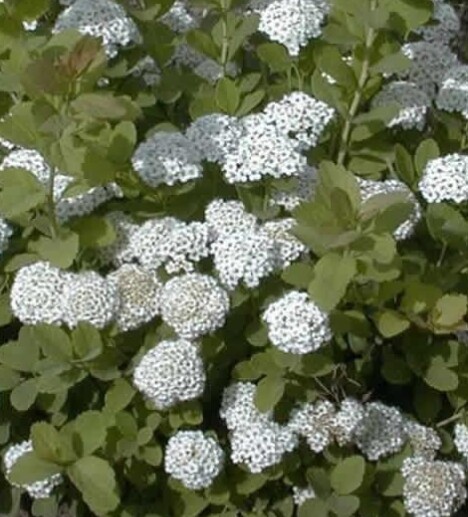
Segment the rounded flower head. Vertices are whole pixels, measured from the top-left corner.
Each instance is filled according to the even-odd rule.
[[[290,452],[297,446],[298,442],[296,435],[286,426],[282,426],[272,421],[258,421],[258,420],[246,426],[237,428],[229,434],[231,449],[231,459],[234,464],[244,464],[251,473],[259,473],[269,467],[280,463],[285,453]]]
[[[421,194],[428,203],[436,203],[444,201],[452,201],[456,203],[461,203],[468,200],[468,156],[455,153],[428,161],[419,184],[419,189]]]
[[[414,83],[403,81],[396,81],[386,84],[379,93],[375,97],[373,101],[373,107],[379,107],[394,103],[398,103],[400,107],[398,114],[388,123],[388,127],[392,128],[398,126],[404,129],[413,129],[423,130],[426,122],[426,115],[431,105],[431,100],[425,92]]]
[[[371,180],[358,179],[362,201],[364,202],[377,195],[385,194],[400,193],[405,194],[409,202],[413,205],[413,209],[407,220],[400,225],[394,232],[394,238],[399,241],[410,237],[414,232],[416,226],[421,219],[422,213],[420,206],[416,198],[409,188],[402,182],[398,180],[375,181]]]
[[[187,3],[183,0],[176,0],[168,11],[161,17],[159,21],[165,24],[173,31],[177,33],[184,33],[199,26],[200,22],[199,17],[191,10],[189,10]]]
[[[112,0],[75,0],[72,4],[59,15],[54,26],[53,31],[57,33],[66,29],[75,29],[85,34],[102,39],[106,52],[109,57],[114,57],[117,53],[119,48],[127,45],[132,42],[139,42],[141,37],[135,23],[127,16],[124,8],[120,5]]]
[[[272,124],[277,128],[279,132],[296,139],[299,143],[300,147],[306,149],[317,145],[318,141],[324,130],[334,116],[335,110],[323,102],[303,92],[294,92],[287,95],[277,102],[271,102],[265,108],[263,113],[268,124]]]
[[[468,462],[468,428],[465,424],[457,423],[454,430],[455,431],[454,442],[456,448],[459,454],[462,455],[466,462]]]
[[[291,232],[292,228],[297,224],[293,218],[287,218],[285,219],[280,219],[267,222],[262,226],[262,231],[266,232],[267,235],[274,240],[275,245],[277,249],[277,261],[279,269],[284,269],[307,252],[307,247],[294,236]]]
[[[264,232],[253,230],[239,231],[229,234],[223,234],[211,245],[215,270],[221,282],[229,291],[233,290],[242,282],[249,288],[254,288],[258,286],[263,278],[271,274],[277,266],[278,262],[277,248],[274,240]]]
[[[32,499],[45,499],[50,497],[54,488],[62,483],[63,479],[60,474],[54,474],[46,479],[22,486],[14,484],[12,485],[24,489]],[[3,459],[6,477],[8,479],[10,472],[17,461],[24,455],[33,451],[32,441],[25,441],[18,444],[13,445],[8,448]]]
[[[433,42],[419,41],[405,44],[402,48],[402,53],[412,61],[410,68],[400,73],[400,76],[406,78],[413,83],[426,92],[429,97],[433,98],[436,88],[442,79],[446,71],[458,63],[457,57],[452,52],[448,46],[438,42]]]
[[[422,35],[425,41],[437,43],[442,43],[449,45],[451,42],[457,35],[460,29],[460,19],[454,7],[447,2],[435,0],[434,3],[434,10],[433,19],[436,23],[433,25],[426,25],[417,31]]]
[[[0,171],[9,168],[22,168],[27,170],[33,174],[42,184],[46,184],[48,182],[50,174],[50,168],[40,153],[34,150],[18,148],[20,149],[13,149],[3,160],[0,167]]]
[[[107,278],[108,282],[115,284],[120,301],[116,317],[116,322],[119,329],[125,331],[136,328],[152,320],[159,312],[160,301],[159,295],[162,285],[157,276],[134,264],[124,264],[117,270],[110,274]]]
[[[295,433],[305,438],[310,449],[315,452],[322,452],[333,440],[333,428],[336,411],[333,404],[328,401],[320,401],[316,403],[307,403],[292,412],[288,427]]]
[[[176,405],[180,402],[195,399],[203,394],[205,382],[205,374],[202,360],[199,355],[197,344],[182,340],[162,341],[143,356],[135,369],[133,376],[133,383],[139,391],[159,409],[166,409]]]
[[[342,401],[339,409],[336,413],[333,422],[333,428],[332,430],[334,437],[339,445],[342,446],[352,443],[357,427],[361,423],[365,413],[363,404],[356,400],[351,398],[347,398]]]
[[[165,451],[165,471],[179,481],[186,487],[193,490],[198,490],[209,487],[222,470],[224,462],[224,454],[221,448],[215,439],[204,435],[202,431],[179,431],[170,438]]]
[[[376,461],[391,454],[398,452],[403,446],[406,439],[405,422],[401,414],[396,408],[387,406],[379,402],[374,402],[366,404],[365,409],[364,416],[358,425],[355,432],[355,442],[366,458],[372,461]]]
[[[408,419],[405,422],[405,432],[413,451],[413,456],[422,456],[428,459],[434,459],[437,452],[442,446],[442,442],[439,436],[435,430],[429,427],[424,426],[412,420]]]
[[[120,300],[117,287],[114,282],[109,282],[94,271],[90,271],[71,275],[67,280],[63,292],[64,319],[67,325],[72,328],[76,326],[79,322],[86,322],[92,324],[97,328],[102,329],[113,321],[117,314],[119,308]]]
[[[292,56],[297,56],[302,48],[308,43],[309,39],[319,37],[322,31],[321,27],[330,9],[330,4],[325,0],[275,0],[260,11],[260,18],[259,31],[264,32],[271,40],[276,41],[284,45]]]
[[[222,164],[230,153],[235,151],[237,141],[240,137],[242,133],[241,124],[238,119],[222,114],[209,114],[198,118],[190,125],[186,132],[186,136],[197,148],[201,154],[203,159],[212,162]]]
[[[264,313],[262,318],[268,327],[268,336],[272,344],[285,352],[297,354],[305,354],[317,350],[332,338],[328,315],[324,312],[313,302],[309,298],[307,294],[296,291],[291,291],[276,301],[270,304]]]
[[[13,314],[23,323],[33,325],[40,323],[55,324],[61,324],[63,316],[63,293],[67,274],[46,262],[38,262],[31,265],[25,266],[17,271],[10,293],[10,303]]]
[[[202,176],[202,169],[201,165],[202,157],[195,145],[182,134],[175,132],[157,132],[140,144],[133,155],[132,162],[134,168],[141,180],[150,186],[155,187],[164,184],[172,186],[177,183],[184,183]]]
[[[221,288],[215,279],[209,276],[197,273],[191,273],[173,278],[166,283],[161,292],[161,313],[163,321],[174,329],[179,336],[188,339],[195,339],[206,334],[212,333],[223,326],[229,309],[229,297],[225,290]]]
[[[468,65],[460,65],[449,69],[444,76],[440,86],[438,95],[436,99],[436,104],[439,109],[447,111],[460,113],[468,120]]]
[[[8,223],[8,222],[1,218],[0,219],[0,256],[8,247],[9,242],[10,238],[13,233],[12,227]]]
[[[205,210],[205,221],[209,228],[212,238],[215,239],[222,235],[230,234],[239,231],[247,231],[254,230],[257,225],[257,219],[254,215],[247,212],[242,202],[237,200],[229,200],[215,199],[208,204]]]
[[[130,217],[121,212],[111,212],[106,215],[106,220],[110,222],[115,232],[116,236],[115,240],[109,245],[98,249],[98,255],[102,263],[107,264],[111,263],[118,266],[131,261],[133,257],[133,252],[131,248],[131,241],[132,237],[138,229],[138,225],[134,223]]]
[[[403,490],[404,504],[407,512],[415,517],[451,517],[463,504],[467,495],[465,486],[466,480],[465,473],[462,465],[454,462],[429,460],[419,456],[405,459],[401,470],[404,480]]]
[[[255,384],[247,382],[238,382],[228,386],[224,391],[220,411],[220,416],[230,431],[246,427],[257,421],[264,422],[271,418],[271,411],[262,414],[256,407],[254,400],[256,389]]]
[[[297,141],[280,132],[275,126],[268,121],[264,114],[254,114],[246,117],[242,120],[243,132],[237,143],[236,149],[227,156],[222,167],[227,183],[243,183],[260,181],[265,177],[271,177],[276,178],[300,175],[307,165],[306,157],[301,155],[297,148]]]

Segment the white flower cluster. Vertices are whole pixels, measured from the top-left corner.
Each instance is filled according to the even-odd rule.
[[[251,383],[236,383],[225,389],[220,410],[220,416],[225,422],[229,430],[229,436],[231,447],[231,460],[237,464],[244,464],[253,473],[258,473],[271,466],[279,463],[286,452],[291,452],[297,445],[297,438],[292,430],[286,426],[282,426],[272,420],[271,412],[265,413],[260,413],[254,402],[256,387]]]
[[[175,330],[178,335],[187,339],[194,339],[213,332],[223,326],[229,310],[229,297],[227,293],[214,278],[198,273],[190,273],[170,279],[161,290],[161,315],[164,322]]]
[[[308,500],[316,498],[316,494],[314,490],[311,486],[303,487],[293,486],[293,501],[296,506],[300,506],[304,504]]]
[[[241,121],[237,118],[222,114],[215,113],[202,116],[195,120],[189,127],[186,132],[186,136],[197,148],[201,154],[203,159],[212,162],[222,164],[230,154],[236,150],[237,140],[242,136],[242,126]]]
[[[278,130],[267,118],[263,113],[245,116],[242,120],[243,132],[237,143],[236,150],[227,155],[222,167],[227,183],[242,183],[258,181],[265,177],[279,178],[300,175],[307,165],[306,158],[299,152],[297,142]]]
[[[442,446],[442,442],[436,431],[430,427],[424,426],[410,419],[405,419],[405,431],[409,444],[411,445],[414,456],[422,456],[428,459],[434,459],[437,452]]]
[[[465,424],[457,423],[454,430],[455,431],[454,442],[456,449],[460,455],[464,458],[465,462],[468,462],[468,428]]]
[[[61,474],[54,474],[46,479],[22,486],[14,484],[13,485],[23,489],[27,492],[32,499],[45,499],[51,496],[53,489],[61,484],[63,480]],[[26,441],[13,445],[8,448],[4,455],[3,462],[4,462],[6,478],[8,479],[10,473],[13,467],[18,460],[26,454],[33,451],[32,441]]]
[[[205,209],[205,221],[209,228],[213,241],[223,235],[228,235],[237,232],[247,232],[255,230],[257,226],[257,220],[255,216],[246,212],[245,208],[242,202],[237,200],[224,200],[217,198],[210,202]]]
[[[465,472],[462,465],[454,462],[433,460],[419,456],[405,459],[401,470],[404,480],[403,491],[404,503],[406,511],[415,517],[451,517],[462,506],[467,497]]]
[[[416,42],[406,43],[402,48],[402,53],[412,61],[410,68],[397,75],[405,78],[414,83],[426,93],[431,99],[434,97],[437,87],[443,78],[447,70],[458,64],[457,58],[447,45],[439,42],[433,42],[420,41]]]
[[[223,451],[216,440],[209,436],[204,435],[202,431],[179,431],[169,439],[165,453],[165,471],[179,481],[186,487],[193,490],[198,490],[209,487],[213,481],[220,473],[224,464],[224,455]]]
[[[53,32],[57,33],[66,29],[75,29],[85,34],[102,39],[106,52],[109,57],[116,57],[119,47],[124,47],[131,43],[140,42],[141,37],[137,27],[133,21],[127,16],[124,8],[116,2],[112,0],[76,0],[59,15],[53,28]]]
[[[98,257],[103,264],[112,264],[118,267],[125,263],[133,261],[133,253],[131,244],[133,236],[140,227],[128,216],[121,212],[111,212],[106,215],[106,219],[113,227],[115,234],[115,240],[109,245],[98,249],[97,253]]]
[[[355,399],[350,397],[343,400],[335,414],[333,425],[333,435],[339,445],[344,446],[353,442],[355,432],[365,415],[364,405]]]
[[[456,203],[461,203],[468,200],[468,156],[456,153],[430,160],[426,165],[419,183],[419,190],[424,199],[430,203],[436,203],[444,201],[452,201]]]
[[[378,107],[388,105],[395,102],[400,105],[400,109],[397,115],[387,124],[391,128],[399,126],[405,129],[415,129],[422,131],[424,128],[426,120],[426,115],[431,105],[431,100],[425,91],[413,83],[405,81],[394,81],[385,85],[379,93],[373,98],[373,107]]]
[[[202,176],[202,168],[200,164],[202,157],[195,145],[182,134],[177,132],[156,132],[146,140],[138,146],[132,158],[133,167],[142,181],[152,187],[156,187],[162,184],[173,185],[179,182],[184,183]]]
[[[127,256],[138,262],[148,270],[154,271],[163,265],[169,274],[184,271],[192,271],[195,263],[208,256],[210,252],[210,238],[209,229],[206,224],[198,222],[186,223],[172,217],[164,217],[166,218],[148,220],[129,236],[129,248],[127,252]]]
[[[299,142],[302,148],[306,149],[316,146],[324,130],[334,116],[335,110],[323,102],[303,92],[293,92],[283,97],[279,102],[270,102],[263,110],[267,123],[274,125],[278,131],[295,139]]]
[[[368,460],[376,461],[399,451],[405,443],[407,437],[405,430],[405,420],[397,408],[391,407],[379,402],[372,402],[365,405],[363,418],[358,424],[354,432],[354,442]]]
[[[161,17],[159,21],[165,24],[173,31],[179,33],[184,33],[199,26],[200,22],[200,16],[198,16],[194,9],[190,9],[185,0],[176,0],[172,5],[168,12],[167,12]]]
[[[150,321],[159,314],[160,306],[160,294],[162,285],[155,273],[152,273],[134,264],[124,264],[115,271],[109,274],[107,278],[108,282],[115,285],[120,302],[115,320],[118,327],[121,331],[125,331],[136,328]]]
[[[315,38],[321,35],[322,29],[322,25],[330,10],[330,5],[327,0],[275,0],[260,10],[260,18],[259,31],[264,32],[272,41],[276,41],[284,45],[292,56],[297,56],[301,48],[305,46],[311,38]]]
[[[152,402],[157,409],[166,409],[174,406],[183,401],[193,400],[203,394],[205,383],[205,375],[203,362],[199,354],[198,345],[182,339],[174,341],[162,341],[146,353],[135,368],[133,375],[133,382],[135,386],[146,398]]]
[[[288,189],[274,187],[270,201],[270,205],[282,207],[286,210],[291,212],[301,204],[301,203],[311,199],[314,195],[318,179],[318,170],[314,167],[308,166],[296,177],[289,180],[295,183]]]
[[[305,354],[315,351],[331,340],[332,336],[328,315],[320,309],[315,303],[311,301],[306,293],[295,291],[290,291],[268,306],[262,317],[268,328],[268,336],[271,343],[282,351],[297,354]]]
[[[0,255],[8,248],[9,240],[13,233],[13,230],[11,226],[7,221],[2,218],[0,218]]]
[[[448,70],[444,76],[440,86],[438,95],[436,99],[436,104],[439,109],[451,112],[457,112],[462,114],[468,120],[468,65],[459,65]]]
[[[438,42],[449,45],[459,32],[460,28],[460,19],[454,7],[447,2],[435,0],[434,3],[434,7],[433,20],[436,24],[426,25],[417,31],[422,35],[425,41],[438,43]]]
[[[64,222],[71,218],[86,215],[92,212],[99,206],[111,199],[117,197],[122,197],[122,190],[114,183],[91,188],[86,192],[73,196],[67,196],[66,190],[73,182],[73,178],[60,173],[55,175],[54,180],[54,198],[56,215],[59,221]],[[33,174],[43,185],[47,187],[52,173],[51,169],[42,156],[37,151],[19,148],[12,151],[5,157],[0,166],[0,171],[9,168],[24,168]]]
[[[421,219],[422,215],[421,208],[415,196],[407,186],[401,181],[393,179],[381,181],[366,180],[359,178],[358,179],[362,201],[365,202],[375,196],[383,194],[400,193],[405,194],[409,202],[413,205],[413,209],[407,220],[400,225],[394,232],[394,236],[396,240],[404,240],[411,236],[414,232],[416,226]]]
[[[275,242],[277,250],[276,252],[278,264],[277,267],[280,269],[284,269],[303,255],[308,251],[308,248],[293,235],[290,231],[296,226],[296,221],[292,218],[286,218],[266,222],[262,227],[262,230]]]
[[[326,447],[332,443],[334,437],[333,433],[336,409],[334,405],[330,402],[325,400],[314,403],[307,403],[296,409],[292,412],[288,427],[296,434],[305,438],[307,443],[311,450],[317,453],[322,452]]]

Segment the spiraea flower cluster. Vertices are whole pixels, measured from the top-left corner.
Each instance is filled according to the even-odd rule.
[[[412,457],[404,460],[401,471],[404,479],[403,494],[405,507],[408,512],[416,517],[450,517],[461,507],[467,497],[465,472],[462,465],[454,462],[428,459],[421,457]]]
[[[200,431],[179,431],[170,438],[166,447],[164,467],[166,472],[178,480],[186,487],[193,490],[199,490],[210,486],[214,480],[220,473],[224,464],[224,453],[217,441],[210,436],[205,435]]]
[[[9,242],[10,238],[13,233],[13,230],[10,224],[5,220],[1,218],[0,219],[0,256],[8,247]]]
[[[291,452],[297,445],[297,438],[293,431],[287,426],[280,425],[273,420],[271,413],[262,413],[256,408],[254,400],[256,388],[253,383],[236,383],[225,389],[220,410],[220,415],[229,430],[229,436],[231,451],[231,460],[237,464],[243,464],[253,473],[258,473],[280,462],[286,452]]]
[[[394,236],[396,240],[404,240],[411,236],[414,232],[416,226],[421,219],[422,215],[421,208],[415,196],[407,186],[402,181],[391,179],[379,182],[378,181],[358,179],[362,201],[364,202],[377,195],[396,193],[402,193],[408,202],[412,204],[413,208],[407,220],[402,223],[394,232]]]
[[[308,500],[316,498],[316,494],[314,490],[311,486],[303,487],[293,486],[293,498],[295,505],[300,506],[304,504]]]
[[[468,156],[455,153],[438,158],[430,160],[427,164],[418,185],[420,193],[427,202],[432,203],[436,203],[446,201],[452,201],[456,203],[461,203],[468,200]]]
[[[459,454],[464,458],[465,462],[468,462],[468,428],[465,424],[457,423],[454,429],[454,444]]]
[[[305,46],[311,38],[316,38],[322,33],[322,25],[330,9],[330,4],[325,0],[311,0],[307,1],[299,0],[275,0],[260,10],[260,19],[259,30],[267,35],[271,40],[276,41],[284,45],[292,56],[297,56],[301,48]]]
[[[183,338],[194,339],[213,332],[223,326],[229,309],[229,298],[227,293],[213,277],[197,273],[188,273],[188,274],[176,277],[168,281],[161,290],[161,315],[164,322],[174,329],[177,334]]]
[[[395,103],[399,104],[400,108],[398,114],[387,124],[391,128],[400,126],[404,129],[412,129],[423,130],[426,122],[426,116],[431,104],[431,100],[427,93],[414,83],[403,81],[393,81],[384,86],[380,92],[374,97],[373,102],[374,107],[379,107]]]
[[[163,341],[159,343],[145,354],[138,363],[133,374],[133,382],[137,389],[158,409],[167,409],[181,402],[196,399],[202,395],[205,384],[205,375],[203,362],[200,356],[197,344],[182,339],[172,341]]]
[[[439,109],[450,112],[461,113],[465,119],[468,119],[468,65],[459,65],[448,70],[443,77],[436,100],[436,104]]]
[[[272,344],[285,352],[300,354],[306,354],[317,350],[327,343],[332,338],[328,315],[319,308],[314,302],[310,300],[307,294],[297,291],[291,291],[269,305],[262,317],[268,328],[268,337]]]
[[[67,29],[75,29],[85,34],[99,38],[102,38],[106,52],[111,57],[116,56],[120,47],[123,47],[133,42],[139,42],[141,38],[139,31],[135,24],[127,15],[123,7],[112,0],[75,0],[72,4],[59,15],[53,29],[57,33]]]
[[[54,488],[58,486],[62,483],[63,479],[60,474],[55,474],[45,479],[23,486],[14,485],[25,490],[32,499],[46,499],[50,497]],[[5,453],[3,459],[7,478],[16,462],[25,455],[33,451],[32,441],[29,440],[10,446]]]
[[[460,19],[454,7],[444,1],[434,0],[433,24],[422,27],[418,32],[421,34],[425,41],[432,42],[440,42],[449,45],[458,34],[460,30]]]

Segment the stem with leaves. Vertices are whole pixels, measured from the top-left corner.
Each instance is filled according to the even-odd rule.
[[[350,106],[347,115],[341,136],[340,144],[337,161],[338,165],[344,165],[347,156],[350,136],[353,120],[357,114],[362,100],[362,97],[365,86],[369,78],[370,58],[370,53],[376,37],[376,31],[371,27],[367,25],[364,47],[364,52],[363,61],[356,91],[355,92]],[[377,7],[377,0],[371,0],[370,9],[372,13]]]
[[[54,188],[56,173],[55,167],[50,167],[50,173],[48,185],[47,202],[48,211],[48,215],[50,226],[51,234],[53,238],[57,237],[59,231],[58,224],[56,216],[54,196]]]
[[[227,17],[227,9],[226,0],[221,0],[222,11],[222,15],[221,19],[222,25],[222,39],[221,58],[221,62],[223,74],[223,77],[225,77],[227,72],[228,59],[229,45],[227,22],[226,15]]]

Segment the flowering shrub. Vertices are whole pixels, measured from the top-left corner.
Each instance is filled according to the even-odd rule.
[[[441,0],[6,0],[0,3],[0,447],[0,514],[54,517],[64,509],[69,516],[162,517],[399,517],[449,517],[463,510],[468,494],[468,68],[454,46],[461,29],[457,11]]]

